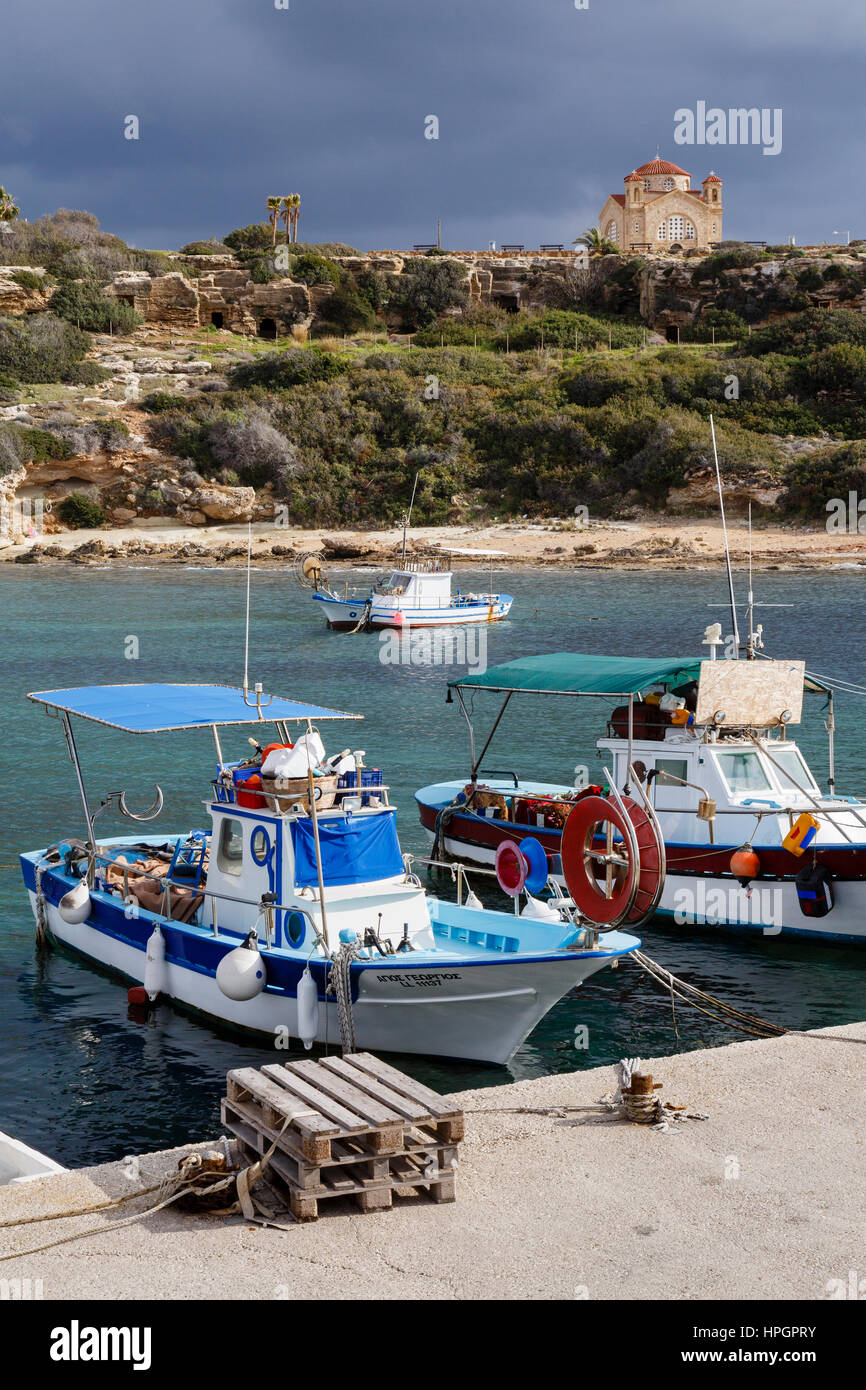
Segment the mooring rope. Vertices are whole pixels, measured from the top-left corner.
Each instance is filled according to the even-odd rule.
[[[333,989],[336,999],[342,1051],[344,1055],[356,1051],[354,1020],[351,993],[351,962],[359,957],[360,951],[357,941],[341,943],[339,951],[331,960],[329,972],[328,990]]]

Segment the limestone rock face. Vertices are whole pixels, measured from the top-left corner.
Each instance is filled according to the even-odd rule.
[[[218,521],[239,521],[251,519],[255,500],[255,490],[251,487],[239,486],[235,487],[209,483],[195,491],[190,498],[188,510],[201,512],[207,519]]]
[[[27,266],[0,266],[0,315],[17,315],[41,312],[47,307],[50,297],[51,291],[25,288],[12,278],[16,272],[24,271],[44,276],[45,271]]]
[[[188,281],[178,272],[172,272],[152,279],[147,316],[149,320],[187,328],[197,327],[199,323],[199,295],[194,283]]]

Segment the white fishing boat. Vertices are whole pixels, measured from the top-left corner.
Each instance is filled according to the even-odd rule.
[[[805,662],[761,660],[750,632],[749,659],[646,658],[557,653],[509,662],[450,683],[472,731],[464,696],[494,691],[503,703],[479,757],[472,734],[470,776],[426,786],[416,793],[421,819],[436,849],[480,865],[492,865],[502,843],[534,836],[544,849],[552,876],[568,888],[579,910],[596,911],[600,807],[606,785],[626,797],[643,787],[658,818],[664,842],[665,880],[657,912],[681,923],[850,943],[866,941],[866,801],[836,793],[834,696],[831,686],[805,670]],[[482,763],[506,706],[517,695],[571,696],[602,699],[612,706],[605,735],[597,740],[598,774],[580,772],[577,785],[524,779],[516,773],[485,776]],[[824,697],[829,741],[827,789],[823,791],[791,733],[801,719],[804,689]],[[721,631],[715,624],[705,638],[714,653]],[[507,764],[518,761],[507,752],[496,760]]]
[[[452,592],[453,571],[441,567],[439,558],[423,560],[404,560],[390,574],[375,581],[369,590],[340,594],[329,587],[317,588],[312,597],[320,605],[329,626],[336,630],[437,627],[459,624],[482,624],[500,621],[508,615],[513,602],[511,595],[493,591],[492,584],[486,591]]]
[[[33,1148],[5,1133],[0,1130],[0,1186],[20,1184],[67,1171],[60,1164]]]
[[[278,1038],[382,1050],[505,1062],[555,1003],[586,978],[640,946],[636,936],[621,930],[599,930],[578,916],[554,886],[548,904],[536,901],[549,876],[518,872],[514,912],[483,908],[473,897],[455,902],[428,895],[398,843],[394,808],[381,777],[349,772],[340,777],[325,763],[317,726],[355,717],[324,707],[250,692],[207,685],[132,685],[44,691],[29,696],[60,720],[78,783],[86,829],[83,840],[63,828],[55,845],[21,854],[24,879],[40,935],[54,938],[138,986],[138,1003],[164,996],[239,1028]],[[87,797],[72,726],[78,718],[132,734],[210,728],[218,761],[206,801],[206,824],[192,833],[98,836],[95,821],[110,808],[138,822],[156,819],[164,806],[161,789],[147,812],[131,812],[123,792],[109,792],[94,809]],[[259,741],[253,759],[226,761],[219,730],[252,725]],[[300,747],[304,749],[305,777],[289,776]],[[298,723],[306,730],[293,746],[288,729]],[[529,894],[519,915],[520,891]]]

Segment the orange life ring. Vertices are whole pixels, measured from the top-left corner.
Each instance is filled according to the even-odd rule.
[[[621,798],[624,810],[612,799],[599,796],[589,796],[576,803],[563,828],[561,844],[562,871],[570,894],[577,908],[588,921],[599,926],[611,927],[642,920],[655,908],[664,870],[662,855],[653,822],[645,809],[626,795]],[[612,845],[610,859],[594,845],[599,826],[610,824],[619,835]],[[600,883],[594,866],[606,861],[612,868],[603,887]]]

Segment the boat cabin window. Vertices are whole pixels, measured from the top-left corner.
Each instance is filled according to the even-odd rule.
[[[727,785],[729,793],[735,796],[748,793],[770,790],[771,784],[757,751],[743,750],[716,752],[717,763]]]
[[[389,578],[381,580],[377,585],[377,591],[382,594],[399,594],[405,592],[411,583],[412,577],[411,573],[397,572],[392,572]]]
[[[226,818],[222,823],[218,844],[217,861],[219,869],[229,875],[240,876],[242,871],[243,847],[243,830],[242,823],[238,820]]]
[[[655,765],[657,775],[654,781],[654,804],[659,809],[681,809],[689,805],[690,789],[682,786],[681,783],[687,781],[689,765],[687,759],[670,759],[656,758]],[[670,780],[662,774],[668,774],[677,781]]]
[[[774,743],[771,754],[775,765],[774,770],[781,786],[785,792],[804,790],[814,794],[820,792],[802,756],[796,747]]]

